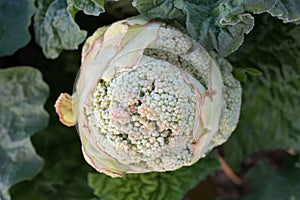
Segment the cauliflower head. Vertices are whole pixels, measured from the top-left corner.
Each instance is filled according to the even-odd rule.
[[[236,127],[239,117],[241,102],[241,84],[231,75],[232,67],[228,62],[213,53],[209,54],[206,50],[180,30],[161,22],[137,17],[117,22],[109,26],[98,29],[85,43],[82,53],[82,63],[73,95],[62,94],[57,101],[55,106],[62,122],[69,126],[77,124],[77,128],[82,144],[82,150],[86,161],[98,171],[114,177],[130,173],[160,172],[173,170],[193,164],[206,155],[212,148],[225,142]]]

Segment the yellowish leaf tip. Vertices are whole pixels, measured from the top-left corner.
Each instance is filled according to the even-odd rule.
[[[72,98],[69,94],[65,93],[61,93],[57,100],[55,104],[55,108],[56,112],[59,116],[59,118],[60,122],[67,126],[73,126],[76,124],[76,120],[74,119],[72,105]]]

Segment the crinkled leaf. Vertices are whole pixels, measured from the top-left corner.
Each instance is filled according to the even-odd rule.
[[[257,27],[249,39],[240,50],[229,58],[235,66],[242,66],[246,67],[253,66],[263,72],[263,76],[253,77],[244,85],[243,92],[243,102],[241,114],[241,118],[236,131],[224,146],[225,156],[231,165],[236,166],[247,156],[255,151],[281,148],[285,149],[292,148],[300,152],[300,120],[299,116],[300,110],[300,94],[299,90],[300,86],[300,27],[290,24],[283,25],[277,20],[273,20],[269,17],[265,16],[260,23],[257,23]]]
[[[245,10],[250,11],[256,13],[260,13],[267,12],[271,14],[273,16],[275,16],[280,19],[284,22],[292,22],[298,24],[299,24],[300,20],[300,2],[297,0],[266,0],[245,0],[244,6],[245,5]]]
[[[298,24],[300,23],[300,1],[298,0],[282,0],[278,1],[272,0],[276,2],[273,8],[268,11],[272,16],[275,16],[281,19],[285,22],[292,22]]]
[[[55,101],[59,93],[63,91],[71,92],[73,87],[74,82],[80,61],[80,55],[78,51],[68,51],[62,53],[59,59],[53,60],[49,60],[42,58],[37,59],[34,54],[26,58],[33,63],[38,62],[44,66],[42,69],[48,84],[51,89],[50,97],[47,102],[46,107],[50,114],[50,121],[48,127],[32,137],[32,141],[39,154],[44,160],[44,166],[40,174],[30,181],[25,181],[15,185],[9,190],[13,200],[91,200],[93,194],[87,183],[87,173],[93,170],[84,160],[82,154],[80,140],[75,128],[67,128],[60,124],[54,108]],[[57,66],[62,66],[58,71]]]
[[[129,174],[119,178],[112,178],[104,174],[94,173],[90,173],[88,177],[89,184],[94,190],[95,195],[99,197],[102,200],[137,200],[135,199],[144,200],[181,200],[186,193],[195,186],[208,175],[212,173],[220,167],[216,159],[211,155],[203,159],[202,159],[195,164],[189,167],[184,167],[178,170],[170,172],[137,174]]]
[[[72,15],[68,12],[67,7],[67,2],[63,0],[40,0],[36,2],[38,6],[37,12],[34,19],[35,38],[37,42],[42,48],[44,55],[48,58],[54,59],[58,57],[60,53],[64,50],[72,50],[77,49],[79,44],[83,42],[87,34],[85,31],[81,31],[79,27],[75,22]]]
[[[98,16],[99,14],[104,12],[104,0],[68,0],[68,9],[70,9],[76,12],[76,11],[80,11],[82,10],[85,14],[90,15]]]
[[[161,3],[151,0],[146,1],[140,0],[136,0],[135,5],[140,12],[148,17],[159,17],[165,19],[174,19],[181,21],[185,16],[185,25],[189,34],[208,50],[211,49],[216,49],[221,56],[226,56],[235,51],[243,43],[244,34],[248,33],[252,30],[254,23],[253,17],[249,14],[244,12],[241,6],[241,2],[238,1],[239,4],[233,3],[229,0],[225,1],[213,0],[206,1],[194,0],[179,0]],[[162,11],[163,11],[161,15],[158,14]]]
[[[42,172],[36,178],[29,182],[20,183],[11,189],[11,193],[13,200],[31,200],[35,199],[40,200],[55,200],[53,199],[61,200],[90,200],[93,196],[92,191],[89,187],[87,181],[87,173],[92,170],[85,161],[82,156],[79,139],[75,128],[67,128],[53,121],[48,128],[42,131],[37,135],[35,136],[34,141],[36,147],[45,161],[45,165]],[[51,107],[53,107],[52,103]]]
[[[41,170],[43,163],[42,158],[37,155],[34,148],[31,143],[29,137],[39,130],[45,128],[48,122],[48,115],[43,107],[49,92],[48,86],[43,82],[41,74],[38,70],[28,67],[15,67],[13,68],[0,70],[0,199],[10,199],[8,191],[11,186],[21,181],[30,179],[34,176]]]
[[[285,161],[286,164],[281,168],[277,170],[272,167],[265,162],[261,162],[250,171],[246,178],[250,186],[250,191],[249,195],[242,199],[245,200],[265,200],[270,199],[274,200],[295,199],[300,199],[300,169],[295,167],[294,158],[289,158],[289,160]]]
[[[0,47],[1,45],[0,52],[0,56],[5,56],[13,54],[15,51],[24,46],[28,43],[30,39],[30,35],[28,31],[29,26],[31,21],[31,18],[35,12],[34,0],[0,0]]]
[[[186,26],[188,33],[207,49],[216,49],[218,53],[222,56],[226,56],[237,50],[244,40],[244,34],[249,33],[252,29],[254,25],[254,19],[249,13],[244,13],[240,5],[235,5],[225,1],[221,3],[214,0],[210,0],[211,3],[207,5],[203,4],[186,2],[184,8],[187,16],[186,21]]]
[[[158,1],[150,0],[145,0],[147,1],[139,0],[134,0],[133,2],[133,6],[135,6],[139,11],[142,15],[153,18],[171,19],[175,19],[181,21],[184,23],[185,17],[185,13],[183,13],[182,8],[183,5],[177,5],[180,4],[180,1],[175,0],[156,0]]]
[[[248,12],[260,13],[267,12],[281,19],[285,22],[290,22],[299,23],[300,15],[300,3],[296,0],[287,1],[283,0],[242,0],[210,0],[206,1],[196,0],[177,0],[173,1],[135,0],[134,5],[139,11],[143,15],[154,18],[157,17],[164,19],[175,19],[185,25],[189,34],[207,49],[216,49],[221,56],[226,56],[236,51],[243,42],[245,34],[249,33],[252,29],[254,24],[254,19]]]

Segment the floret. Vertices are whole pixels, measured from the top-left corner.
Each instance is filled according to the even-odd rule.
[[[192,147],[193,139],[192,135],[196,102],[196,94],[185,81],[182,76],[182,71],[177,67],[163,60],[149,59],[149,61],[140,66],[136,70],[121,73],[116,75],[114,79],[109,82],[100,80],[95,90],[91,99],[92,103],[89,118],[90,125],[98,127],[98,133],[97,137],[99,146],[116,158],[123,164],[132,164],[153,170],[173,170],[189,163],[192,156]]]
[[[202,47],[178,29],[161,22],[147,20],[140,17],[137,17],[115,23],[109,27],[101,28],[91,37],[87,41],[83,49],[82,64],[73,99],[74,122],[76,121],[82,144],[82,150],[85,158],[97,171],[106,173],[111,176],[121,176],[127,173],[142,173],[154,171],[165,171],[174,170],[184,166],[191,165],[203,157],[214,147],[226,141],[235,128],[238,121],[241,99],[241,88],[239,82],[234,79],[231,73],[232,67],[226,60],[218,58],[212,52],[212,56]],[[62,108],[58,105],[71,105],[58,102],[56,108]],[[67,109],[57,109],[58,113]],[[61,118],[68,116],[61,113]]]

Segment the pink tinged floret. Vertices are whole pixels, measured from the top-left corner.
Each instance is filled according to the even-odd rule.
[[[110,104],[110,101],[107,99],[103,99],[101,102],[101,107],[104,108],[108,108]]]
[[[128,107],[129,106],[133,106],[137,104],[138,104],[139,100],[138,99],[135,95],[130,95],[130,97],[128,97],[127,102]]]
[[[128,111],[131,113],[136,113],[137,111],[137,107],[133,105],[131,105],[128,107]]]
[[[128,107],[128,111],[131,113],[135,113],[137,112],[137,108],[136,104],[137,105],[139,101],[135,95],[130,95],[132,96],[128,97],[127,102]]]
[[[110,119],[117,125],[124,125],[130,122],[130,115],[124,110],[120,108],[116,108],[115,107],[107,109],[109,110]]]
[[[138,132],[133,132],[129,134],[129,139],[133,141],[139,140],[140,138],[140,133]]]
[[[152,113],[152,109],[146,106],[146,105],[142,105],[138,107],[138,113],[139,113],[141,117],[148,117],[146,116]]]

